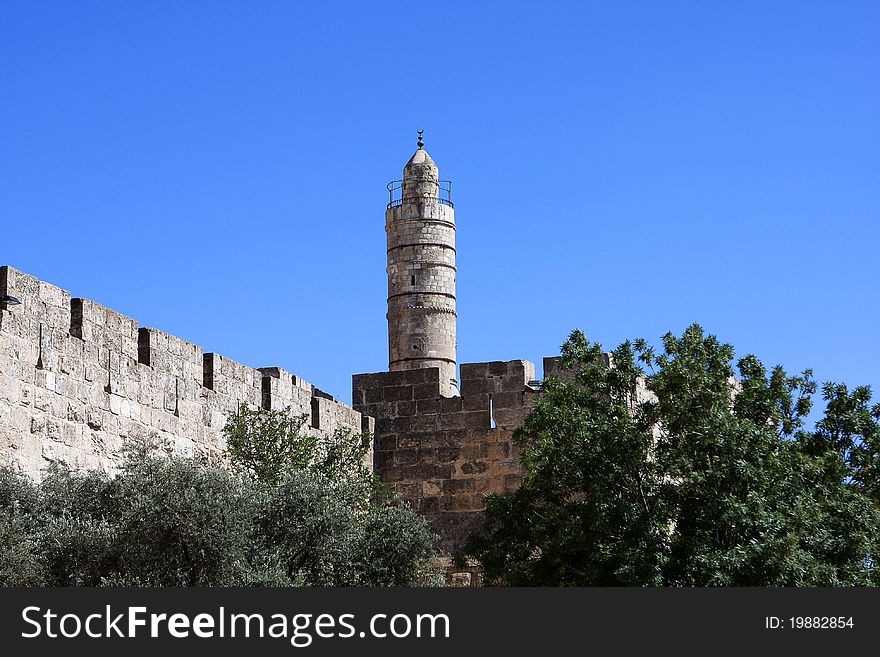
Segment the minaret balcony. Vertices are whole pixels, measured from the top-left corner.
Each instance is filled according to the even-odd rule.
[[[387,188],[389,192],[389,202],[386,208],[400,207],[398,206],[420,203],[431,203],[448,206],[454,208],[452,200],[452,182],[449,180],[427,180],[423,182],[433,183],[437,191],[437,195],[429,195],[413,194],[403,195],[403,180],[395,180],[388,183]],[[419,183],[419,180],[415,180],[407,179],[406,183]]]
[[[449,206],[454,208],[453,202],[446,198],[434,196],[414,196],[412,197],[399,198],[391,201],[387,206],[388,209],[405,205],[421,203],[432,203]]]

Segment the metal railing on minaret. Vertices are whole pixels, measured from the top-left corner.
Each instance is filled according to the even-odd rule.
[[[417,202],[428,202],[432,201],[439,204],[454,207],[452,200],[452,180],[437,180],[439,196],[419,196],[417,195],[404,197],[402,194],[403,186],[403,179],[388,182],[387,188],[389,192],[389,202],[387,207],[390,208]]]

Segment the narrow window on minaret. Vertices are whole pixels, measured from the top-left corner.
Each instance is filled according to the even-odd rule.
[[[494,417],[494,406],[492,396],[490,393],[488,401],[489,421],[489,428],[492,429],[498,428]]]
[[[416,278],[415,275],[412,275],[411,278],[411,286],[415,286],[416,282]]]

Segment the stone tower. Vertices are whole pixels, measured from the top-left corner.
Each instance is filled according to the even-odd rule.
[[[396,371],[439,367],[441,376],[441,394],[448,397],[458,395],[456,376],[456,307],[455,224],[450,181],[440,181],[437,165],[423,148],[422,131],[419,131],[418,149],[404,167],[402,180],[389,183],[390,200],[386,213],[388,294],[389,371]]]

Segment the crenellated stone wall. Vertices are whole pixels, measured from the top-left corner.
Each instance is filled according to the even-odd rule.
[[[72,298],[67,291],[10,267],[0,267],[0,297],[11,294],[22,302],[0,309],[0,461],[36,479],[51,460],[61,460],[78,469],[97,468],[112,472],[122,460],[125,445],[132,439],[150,440],[172,455],[219,457],[225,447],[222,431],[229,413],[243,401],[254,407],[278,409],[290,406],[294,412],[310,414],[309,431],[326,435],[341,427],[357,433],[373,430],[373,421],[280,367],[253,369],[214,353],[204,353],[202,347],[153,328],[139,328],[137,321],[87,299]]]
[[[157,329],[139,327],[137,321],[87,299],[71,298],[69,292],[10,267],[0,267],[0,297],[11,294],[22,302],[0,309],[0,461],[38,480],[48,463],[58,459],[78,469],[116,470],[130,441],[147,440],[171,455],[219,457],[225,448],[222,431],[229,413],[241,403],[274,410],[290,407],[294,413],[309,415],[309,431],[326,436],[339,428],[374,434],[370,459],[378,476],[427,517],[445,553],[452,554],[482,520],[486,493],[506,494],[518,489],[524,473],[512,432],[521,425],[539,395],[533,363],[521,360],[460,365],[460,391],[449,386],[449,375],[438,366],[353,376],[353,409],[281,367],[251,368]],[[450,582],[479,584],[479,568],[449,571]],[[563,376],[556,359],[544,359],[545,376]]]
[[[466,364],[460,366],[461,385],[460,396],[441,396],[442,376],[438,367],[404,371],[354,375],[353,380],[353,407],[363,413],[375,417],[374,468],[384,482],[391,483],[398,493],[427,517],[432,527],[440,536],[440,547],[447,552],[454,552],[481,520],[485,506],[482,497],[488,493],[505,494],[516,490],[522,481],[523,471],[518,447],[513,441],[513,431],[520,426],[537,398],[534,364],[523,360]]]

